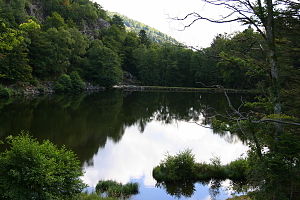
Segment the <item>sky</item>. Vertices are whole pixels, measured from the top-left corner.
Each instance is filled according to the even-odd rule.
[[[141,0],[93,0],[100,4],[105,10],[116,12],[143,23],[159,30],[160,31],[173,37],[177,40],[189,46],[192,46],[196,48],[204,48],[210,46],[214,37],[218,34],[228,33],[229,34],[242,30],[246,27],[241,27],[240,24],[235,23],[219,24],[215,24],[204,21],[199,21],[183,31],[184,24],[185,23],[170,19],[175,17],[182,18],[187,14],[193,12],[201,13],[202,16],[219,17],[225,14],[226,11],[219,7],[213,7],[210,5],[204,3],[200,0],[153,0],[149,1]]]

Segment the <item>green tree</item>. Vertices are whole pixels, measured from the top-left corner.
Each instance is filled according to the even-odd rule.
[[[70,76],[66,74],[62,74],[58,79],[54,86],[55,91],[58,92],[62,93],[63,92],[70,92],[72,89],[72,82]]]
[[[121,55],[123,44],[124,41],[126,37],[126,33],[125,30],[119,28],[117,25],[114,24],[107,29],[103,29],[101,32],[101,40],[105,46],[111,49],[120,55]]]
[[[70,71],[75,71],[73,70],[80,72],[80,74],[83,74],[83,70],[84,62],[89,44],[88,38],[79,31],[79,30],[75,28],[71,28],[67,30],[70,32],[71,37],[74,42],[70,45],[71,54],[69,58],[70,64],[70,68],[67,70]]]
[[[39,78],[43,79],[57,77],[63,73],[68,71],[70,64],[70,59],[72,52],[71,47],[75,42],[70,33],[67,29],[61,28],[58,29],[54,28],[50,28],[44,32],[39,32],[39,34],[35,34],[31,39],[31,43],[29,47],[30,52],[29,53],[31,65],[33,69],[33,74]]]
[[[57,29],[61,27],[65,27],[66,25],[64,19],[59,13],[55,12],[54,13],[53,11],[52,16],[47,17],[46,21],[45,21],[43,26],[45,30],[49,29],[50,28],[57,28]]]
[[[84,90],[85,84],[84,82],[79,75],[78,72],[74,71],[70,74],[70,76],[72,87],[73,92],[79,92],[83,90]]]
[[[40,24],[39,24],[33,20],[31,19],[28,20],[28,21],[19,25],[20,29],[23,31],[29,33],[27,34],[31,34],[36,31],[39,31],[41,27]]]
[[[111,24],[112,23],[114,25],[115,25],[122,30],[125,30],[125,26],[123,20],[120,16],[116,15],[113,15],[112,20]]]
[[[150,44],[150,41],[147,35],[145,30],[140,30],[139,34],[138,34],[140,39],[140,43],[147,46],[147,48]]]
[[[22,34],[22,31],[15,29],[9,28],[6,23],[5,24],[1,18],[0,20],[0,52],[3,53],[3,51],[8,51],[13,49],[19,45],[24,41],[24,38]]]
[[[31,80],[31,73],[32,69],[29,65],[28,54],[28,50],[25,42],[24,33],[21,31],[16,29],[8,28],[4,22],[0,24],[0,31],[1,29],[0,38],[0,80],[5,83],[14,83],[20,81],[26,82]]]
[[[0,3],[0,17],[2,17],[8,23],[15,27],[19,24],[25,21],[28,17],[25,9],[27,1],[28,0],[19,0],[9,1],[1,0]]]
[[[138,48],[139,44],[139,42],[138,38],[136,34],[132,32],[128,32],[130,33],[127,33],[126,37],[123,43],[123,49],[122,53],[124,56],[123,62],[122,65],[122,69],[123,69],[133,74],[133,75],[137,75],[137,73],[136,62],[133,54],[134,50]]]
[[[63,147],[59,148],[54,145],[49,141],[45,141],[41,143],[27,135],[19,135],[21,136],[10,137],[7,139],[8,149],[0,154],[0,191],[2,198],[13,200],[38,199],[70,199],[75,197],[75,195],[79,194],[85,186],[80,179],[83,174],[79,162],[74,153]]]
[[[107,86],[109,87],[120,82],[122,79],[122,77],[121,62],[119,57],[115,52],[108,48],[104,46],[102,42],[99,40],[94,40],[91,45],[87,53],[87,67],[85,71],[86,73],[86,79],[96,83],[103,86]]]
[[[160,85],[160,74],[159,57],[158,50],[156,49],[160,48],[154,46],[150,48],[146,48],[145,46],[141,46],[140,48],[136,49],[133,53],[137,63],[138,78],[142,81],[143,84],[148,85]]]

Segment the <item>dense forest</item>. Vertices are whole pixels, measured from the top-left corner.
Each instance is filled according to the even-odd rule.
[[[88,0],[73,1],[65,0],[48,1],[40,0],[31,1],[27,0],[9,1],[0,0],[0,7],[1,32],[0,83],[5,85],[30,83],[36,85],[44,81],[63,79],[59,82],[65,82],[69,80],[72,72],[74,77],[103,86],[110,86],[121,83],[123,70],[129,72],[133,75],[144,85],[185,86],[203,87],[218,84],[228,88],[251,89],[267,85],[269,77],[264,54],[261,49],[263,42],[262,36],[250,27],[243,31],[231,35],[220,34],[215,37],[210,47],[195,51],[184,46],[168,42],[153,42],[149,36],[149,30],[142,29],[139,33],[127,31],[122,18],[116,15],[110,17],[99,5]],[[281,30],[287,29],[283,20],[277,25],[282,27],[275,30],[281,31],[278,35],[279,51],[279,59],[282,64],[282,81],[286,84],[295,82],[296,76],[295,70],[299,62],[298,50],[299,44],[297,37],[299,30],[299,24],[295,21],[289,25],[291,30],[285,35]]]

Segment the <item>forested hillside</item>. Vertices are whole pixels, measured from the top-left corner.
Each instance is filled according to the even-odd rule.
[[[146,31],[149,38],[152,42],[163,43],[169,43],[179,45],[180,43],[175,39],[163,33],[158,30],[147,25],[138,21],[131,19],[126,16],[122,15],[118,13],[112,12],[108,12],[109,17],[110,16],[117,15],[121,17],[128,31],[132,31],[138,34],[141,30],[145,30]]]
[[[168,42],[155,42],[151,39],[152,29],[142,30],[138,33],[126,30],[123,19],[116,15],[109,17],[99,4],[86,0],[55,0],[51,1],[43,0],[24,0],[12,1],[0,0],[1,39],[0,54],[0,83],[5,85],[30,83],[36,85],[44,81],[54,81],[59,79],[57,90],[68,90],[77,84],[77,89],[81,88],[84,81],[108,87],[122,82],[122,71],[127,71],[134,75],[143,85],[180,86],[204,87],[218,84],[228,88],[244,89],[267,88],[270,83],[270,78],[264,51],[265,46],[264,39],[261,35],[250,28],[232,35],[220,34],[213,40],[210,47],[196,51]],[[299,78],[299,41],[297,37],[299,33],[299,20],[291,14],[291,18],[279,18],[277,25],[278,59],[281,64],[281,79],[285,86],[290,85],[297,85]],[[125,24],[129,23],[134,27],[145,26],[139,23],[125,18]],[[62,87],[64,82],[68,83],[66,87]],[[296,91],[287,90],[285,94]]]

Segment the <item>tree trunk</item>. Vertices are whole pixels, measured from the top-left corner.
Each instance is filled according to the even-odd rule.
[[[281,112],[281,104],[279,98],[280,85],[279,84],[279,75],[276,54],[275,40],[274,31],[274,17],[273,10],[274,8],[272,0],[268,0],[266,1],[267,5],[267,11],[266,28],[265,26],[266,32],[266,36],[268,48],[267,49],[267,59],[270,70],[271,77],[272,83],[272,98],[274,106],[274,114],[280,114]]]

